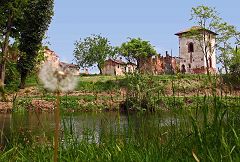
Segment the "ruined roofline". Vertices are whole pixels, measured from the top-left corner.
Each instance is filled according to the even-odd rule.
[[[104,61],[106,62],[107,61],[111,61],[118,64],[127,64],[121,60],[107,59],[109,60]]]
[[[195,30],[195,31],[199,31],[204,30],[214,35],[218,35],[218,34],[208,29],[205,29],[199,26],[193,26],[193,27],[186,29],[175,34],[174,35],[180,36],[184,34],[188,33]]]
[[[134,65],[136,66],[137,65],[131,62],[127,62],[127,63],[121,60],[117,60],[109,59],[105,61],[111,61],[118,64],[125,65],[129,65],[127,64]]]
[[[159,57],[163,59],[169,58],[176,59],[181,57],[176,56],[168,55],[170,54],[164,55],[163,55],[159,53],[159,54],[155,56]]]
[[[65,67],[74,68],[78,68],[78,65],[71,63],[71,64],[64,62],[60,62],[59,65]]]
[[[137,66],[135,63],[129,62],[125,64],[130,65]]]
[[[51,55],[53,55],[59,58],[58,54],[55,53],[57,52],[55,52],[47,47],[47,48],[44,49],[46,53],[47,52],[51,53]]]

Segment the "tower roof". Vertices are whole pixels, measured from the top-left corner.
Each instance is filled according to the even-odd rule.
[[[218,35],[218,34],[210,30],[202,28],[203,27],[197,26],[193,26],[193,27],[186,29],[175,34],[175,35],[180,36],[183,34],[185,34],[195,30],[196,32],[196,30],[199,31],[205,30],[206,31],[214,35]]]

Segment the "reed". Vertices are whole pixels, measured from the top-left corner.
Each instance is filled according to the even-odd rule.
[[[58,161],[100,161],[159,161],[240,161],[240,130],[239,126],[240,122],[240,96],[230,95],[230,92],[222,91],[226,88],[223,84],[219,84],[220,76],[212,76],[211,80],[211,84],[207,81],[208,77],[202,75],[188,76],[183,76],[180,74],[176,76],[164,76],[160,77],[136,74],[127,76],[124,80],[117,81],[122,87],[126,88],[125,104],[126,114],[115,113],[114,120],[110,120],[106,113],[101,115],[104,116],[101,121],[89,120],[93,123],[90,127],[82,123],[79,127],[74,120],[74,114],[62,116],[61,129],[59,138]],[[50,135],[45,141],[36,139],[34,135],[26,130],[11,132],[7,139],[7,143],[3,148],[0,155],[0,161],[51,161],[54,153],[53,140]],[[74,107],[79,96],[62,96],[60,106],[62,110],[66,107]],[[97,92],[91,97],[87,97],[83,99],[91,101],[99,100],[100,97]],[[114,100],[111,94],[106,100]],[[47,96],[51,101],[56,98]],[[80,132],[75,130],[80,127]],[[194,81],[189,82],[189,78]],[[109,91],[114,87],[109,87]]]

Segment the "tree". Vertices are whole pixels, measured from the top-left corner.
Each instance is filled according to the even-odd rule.
[[[130,41],[126,42],[125,42],[121,45],[120,50],[121,55],[122,55],[130,62],[132,62],[133,61],[137,63],[137,69],[139,69],[139,63],[141,58],[144,58],[148,56],[152,56],[157,54],[156,50],[154,48],[149,42],[150,41],[145,41],[139,38],[130,38]]]
[[[202,5],[195,8],[192,8],[191,20],[195,20],[195,22],[198,26],[200,28],[197,28],[193,29],[190,33],[198,43],[199,44],[201,49],[204,54],[207,66],[207,72],[209,76],[209,66],[208,57],[212,55],[215,50],[219,51],[218,52],[218,62],[222,64],[227,74],[229,68],[232,55],[233,48],[233,42],[238,45],[239,41],[239,38],[240,34],[236,29],[236,27],[227,23],[222,21],[222,20],[218,15],[217,11],[213,8],[212,8]],[[212,46],[211,41],[211,39],[209,39],[209,34],[212,30],[215,33],[217,33],[215,46]]]
[[[239,51],[236,45],[236,49],[232,51],[232,57],[230,59],[229,67],[229,71],[228,75],[224,75],[225,82],[229,84],[230,82],[230,85],[234,88],[240,89],[240,49]]]
[[[233,43],[234,41],[234,44],[237,40],[237,33],[238,33],[235,26],[227,24],[226,22],[222,22],[224,23],[216,24],[214,27],[216,30],[218,34],[216,41],[216,47],[218,51],[218,62],[222,64],[225,70],[226,74],[228,74],[228,72],[231,60],[232,55],[234,50]]]
[[[83,40],[76,41],[75,46],[74,54],[75,60],[80,68],[85,68],[93,66],[95,64],[97,64],[97,66],[100,72],[101,75],[102,73],[102,69],[104,65],[104,61],[109,57],[110,58],[115,56],[116,55],[116,51],[114,47],[111,46],[107,38],[103,37],[100,35],[92,35],[92,36],[84,38]]]
[[[25,82],[26,78],[29,73],[33,69],[35,65],[38,52],[40,50],[45,33],[48,28],[52,18],[53,14],[53,9],[54,1],[52,0],[32,0],[28,2],[27,6],[23,12],[23,17],[20,21],[19,27],[20,29],[20,36],[19,40],[20,40],[19,50],[21,51],[21,55],[17,65],[18,68],[21,76],[20,88],[24,88],[25,86]]]
[[[239,51],[237,47],[236,46],[236,50],[233,51],[233,55],[231,59],[230,68],[230,72],[234,74],[237,74],[235,75],[234,76],[239,78],[240,80],[240,49]]]
[[[240,43],[240,32],[237,32],[235,35],[236,42],[234,43],[237,44],[239,47]]]
[[[5,78],[6,64],[8,60],[9,50],[9,44],[11,38],[13,42],[18,36],[18,32],[16,26],[17,23],[19,18],[22,16],[22,11],[24,8],[27,2],[27,0],[1,0],[0,3],[0,47],[1,45],[0,54],[0,81],[1,79],[0,85],[3,89]]]
[[[196,41],[204,55],[206,61],[207,69],[207,73],[210,80],[209,64],[209,60],[208,58],[212,56],[214,51],[216,47],[212,45],[211,39],[209,39],[211,34],[214,33],[216,33],[215,26],[220,23],[221,19],[218,15],[217,11],[213,8],[207,6],[201,5],[202,6],[193,7],[191,12],[191,16],[190,20],[193,20],[197,25],[197,27],[193,28],[192,29],[186,36],[191,37]]]

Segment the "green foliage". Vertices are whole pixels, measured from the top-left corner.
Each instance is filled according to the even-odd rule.
[[[16,92],[19,90],[19,85],[20,81],[19,77],[19,73],[16,68],[16,64],[15,63],[13,67],[11,67],[13,71],[10,72],[9,75],[17,75],[15,76],[9,76],[10,80],[6,85],[5,89],[7,93],[11,93]],[[38,84],[38,78],[35,74],[31,74],[27,76],[26,81],[26,85],[25,85],[26,87],[33,86],[37,86]],[[8,69],[7,71],[7,78],[8,76]],[[16,79],[11,79],[14,78]]]
[[[28,2],[27,6],[24,11],[23,17],[20,21],[19,26],[20,30],[20,42],[19,49],[21,52],[21,56],[18,62],[18,68],[20,72],[21,76],[21,83],[20,87],[24,89],[25,80],[30,71],[33,69],[36,63],[36,58],[46,31],[48,28],[52,18],[53,12],[53,0],[33,0]]]
[[[7,84],[11,84],[9,83],[17,81],[19,80],[19,73],[17,69],[17,66],[15,62],[8,62],[6,68],[6,79],[5,83]]]
[[[144,113],[121,115],[117,113],[90,113],[72,114],[63,116],[61,140],[59,151],[59,161],[66,161],[130,161],[147,161],[151,162],[160,161],[195,161],[197,158],[200,161],[239,161],[240,145],[239,135],[240,131],[239,126],[240,122],[239,109],[239,105],[231,107],[223,102],[222,98],[214,98],[203,97],[197,99],[195,103],[201,103],[201,105],[191,109],[169,110],[171,111],[152,114]],[[43,126],[45,122],[38,119],[39,124],[37,128],[38,134],[26,128],[19,128],[19,121],[13,122],[11,130],[7,137],[8,141],[0,155],[0,161],[51,161],[53,156],[53,144],[51,136],[52,131]],[[51,126],[51,116],[46,115],[46,122]],[[217,107],[212,107],[208,102],[214,99]],[[26,116],[26,121],[31,121],[32,117]],[[239,104],[239,98],[234,101]],[[13,115],[15,121],[17,117]],[[21,115],[19,119],[24,118]]]
[[[231,58],[229,69],[230,70],[229,74],[225,76],[225,80],[226,82],[231,84],[234,88],[240,89],[240,53],[239,51],[235,51],[234,53],[233,51],[233,56]]]
[[[219,63],[220,63],[223,65],[224,69],[228,75],[229,69],[229,67],[231,63],[231,58],[234,50],[233,43],[234,42],[236,42],[236,37],[238,32],[235,26],[227,24],[225,21],[224,23],[216,24],[214,27],[216,30],[218,34],[216,40],[216,47],[219,53],[217,58]]]
[[[190,35],[195,36],[194,37],[200,45],[201,49],[205,56],[207,61],[207,67],[208,65],[208,57],[212,55],[212,52],[216,49],[219,53],[217,58],[218,62],[222,64],[227,74],[228,72],[231,60],[233,48],[232,43],[238,41],[239,33],[236,28],[236,27],[225,22],[223,22],[222,18],[220,18],[215,8],[213,8],[206,6],[200,5],[202,6],[193,7],[192,9],[191,20],[194,20],[195,22],[198,26],[198,28],[192,30],[192,34],[191,32]],[[211,46],[211,40],[208,39],[208,33],[209,31],[213,31],[213,32],[217,33],[215,46]],[[199,32],[199,29],[204,29],[203,31]]]
[[[0,67],[1,65],[0,72],[0,77],[1,81],[0,86],[4,86],[1,88],[4,88],[5,75],[6,65],[9,55],[11,55],[12,54],[9,48],[9,45],[10,39],[14,41],[12,42],[16,41],[19,35],[18,33],[19,33],[17,26],[18,22],[18,20],[22,15],[23,12],[22,12],[26,4],[27,0],[2,0],[0,3],[0,45],[1,49],[0,56]]]
[[[126,42],[122,44],[119,50],[121,54],[122,55],[130,62],[135,62],[136,60],[137,64],[137,65],[139,69],[139,62],[141,58],[147,58],[145,57],[156,55],[157,53],[153,46],[148,42],[150,41],[145,41],[139,38],[131,38],[130,41]]]
[[[237,77],[239,77],[240,73],[240,68],[239,70],[240,66],[239,67],[240,63],[240,51],[236,49],[237,50],[233,52],[233,56],[231,62],[230,69],[231,73]]]
[[[155,111],[157,107],[156,102],[159,98],[160,96],[165,95],[164,89],[166,85],[164,82],[158,82],[156,78],[154,76],[148,75],[143,75],[136,73],[132,74],[134,75],[129,75],[126,77],[125,84],[127,91],[126,101],[125,101],[124,105],[125,109],[140,110]]]
[[[13,110],[15,112],[19,112],[17,113],[24,112],[22,113],[26,112],[26,111],[29,107],[31,104],[31,100],[32,102],[31,98],[26,98],[22,99],[18,98],[14,101],[14,105]]]
[[[212,55],[212,50],[213,52],[215,48],[216,47],[211,45],[211,41],[212,40],[208,39],[210,34],[212,34],[212,32],[217,32],[215,27],[220,24],[221,19],[218,15],[217,10],[216,12],[215,8],[207,7],[209,6],[199,5],[201,6],[193,7],[191,11],[191,16],[190,20],[194,21],[194,23],[198,26],[193,27],[188,35],[189,36],[193,37],[195,40],[199,45],[201,50],[204,54],[207,60],[208,60],[208,57]],[[208,66],[208,61],[207,64]]]
[[[207,29],[211,30],[210,28],[221,20],[221,18],[219,17],[217,12],[215,8],[207,7],[209,6],[199,5],[201,6],[193,7],[191,13],[191,19],[189,20],[194,20],[196,24],[205,29]]]
[[[0,3],[0,37],[3,37],[6,33],[8,28],[9,30],[10,28],[11,34],[10,34],[14,39],[18,35],[16,25],[17,27],[18,21],[18,19],[22,16],[23,12],[22,12],[28,0],[1,0]],[[9,21],[11,22],[9,25]]]
[[[76,41],[75,45],[74,56],[77,63],[79,67],[83,68],[88,67],[90,67],[96,64],[100,72],[100,74],[102,74],[102,70],[104,63],[104,61],[108,58],[114,57],[116,53],[116,52],[115,48],[111,46],[107,38],[103,37],[100,35],[92,35],[92,36],[84,38],[82,41],[80,38],[80,41]]]
[[[105,81],[85,81],[79,82],[78,87],[77,85],[76,90],[86,92],[102,92],[111,91],[115,89],[119,88],[117,81],[109,80]]]
[[[46,59],[44,55],[46,49],[48,49],[48,47],[46,46],[41,46],[38,52],[36,60],[36,68],[39,68],[39,65],[43,64],[41,63],[44,62]]]

